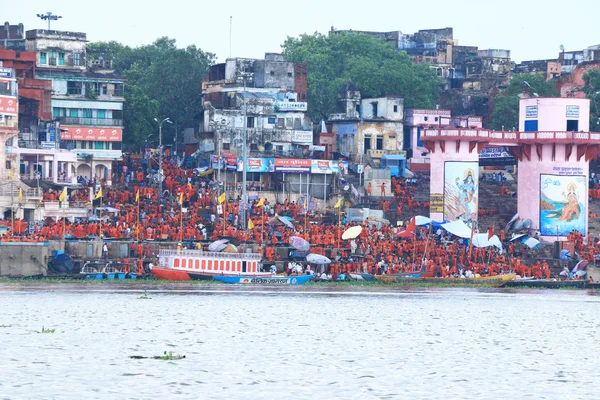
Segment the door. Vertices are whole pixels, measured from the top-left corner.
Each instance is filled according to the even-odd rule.
[[[538,131],[538,120],[526,120],[524,126],[524,131],[527,132],[534,132]]]

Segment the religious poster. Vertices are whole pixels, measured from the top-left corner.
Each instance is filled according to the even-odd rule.
[[[585,176],[540,174],[540,234],[543,236],[566,236],[574,230],[586,235],[586,217],[585,196],[587,196],[587,184]]]
[[[479,167],[478,162],[459,162],[447,161],[444,167],[444,220],[449,221],[461,220],[471,227],[477,221],[478,205],[478,177]]]

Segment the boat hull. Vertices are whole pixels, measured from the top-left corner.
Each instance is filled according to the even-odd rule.
[[[374,276],[378,282],[389,284],[393,283],[418,284],[434,284],[453,286],[453,285],[466,287],[471,286],[502,287],[515,278],[515,274],[510,274],[506,275],[502,275],[474,278],[413,278],[403,276],[383,275]]]
[[[252,284],[275,285],[301,285],[312,279],[313,275],[299,275],[297,276],[269,276],[265,277],[253,276],[214,276],[214,279],[222,283],[235,284]]]
[[[215,273],[213,274],[205,272],[199,273],[189,272],[175,269],[167,268],[154,267],[152,270],[153,275],[158,279],[165,280],[185,281],[188,280],[204,280],[208,281],[213,280],[216,276],[233,277],[239,277],[239,275]],[[251,278],[258,277],[268,277],[273,275],[269,273],[262,273],[256,276],[252,275],[246,276]]]

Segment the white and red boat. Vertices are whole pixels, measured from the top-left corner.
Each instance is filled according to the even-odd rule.
[[[159,255],[159,265],[152,268],[152,272],[158,279],[173,280],[208,280],[217,275],[222,276],[273,276],[272,272],[261,272],[261,255],[257,253],[233,253],[211,252],[199,250],[160,250]]]

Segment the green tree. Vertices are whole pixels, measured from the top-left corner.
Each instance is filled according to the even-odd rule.
[[[382,40],[358,33],[347,33],[324,35],[317,33],[311,35],[304,34],[297,38],[288,37],[282,46],[286,60],[294,62],[306,62],[308,67],[308,112],[311,118],[316,121],[327,118],[329,114],[336,112],[337,92],[350,77],[359,89],[363,98],[383,96],[387,94],[399,94],[403,96],[406,108],[418,107],[429,108],[434,107],[441,92],[441,81],[427,65],[412,63],[405,52],[397,50],[390,44]]]
[[[142,146],[143,142],[157,130],[153,118],[169,117],[176,125],[163,126],[163,142],[169,142],[176,126],[181,129],[192,126],[201,111],[202,79],[215,59],[214,55],[203,51],[192,45],[185,48],[177,48],[175,39],[161,37],[151,44],[132,48],[114,41],[90,43],[87,51],[94,57],[102,56],[106,60],[112,60],[115,71],[126,79],[124,117],[125,131],[124,140],[126,144]],[[158,137],[153,137],[151,142],[157,143]]]
[[[504,128],[505,130],[518,129],[519,125],[519,96],[524,94],[533,97],[556,97],[560,95],[552,81],[546,81],[543,74],[515,74],[512,77],[508,87],[493,98],[494,105],[494,109],[491,115],[492,129],[500,130]]]
[[[596,132],[600,132],[600,71],[596,70],[590,70],[585,74],[583,78],[586,84],[584,90],[586,94],[586,97],[591,99],[590,110],[590,130]]]

